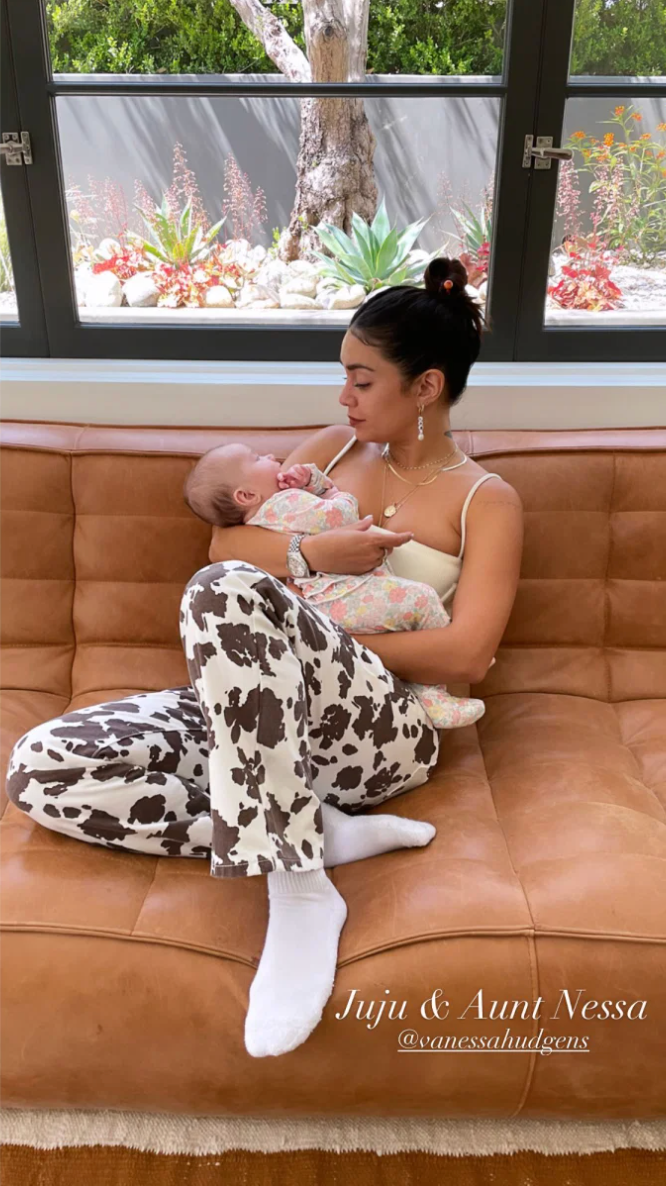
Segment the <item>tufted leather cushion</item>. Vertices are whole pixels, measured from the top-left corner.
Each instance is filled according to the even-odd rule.
[[[328,871],[349,905],[334,993],[315,1032],[300,1048],[279,1059],[251,1060],[241,1038],[249,988],[262,948],[268,914],[264,878],[212,880],[206,862],[125,854],[78,842],[35,825],[9,802],[2,823],[4,960],[3,1097],[5,1106],[111,1107],[200,1113],[649,1116],[666,1115],[664,961],[666,957],[666,429],[453,433],[463,450],[516,486],[525,506],[525,544],[518,596],[493,668],[472,693],[484,697],[487,713],[476,726],[444,734],[438,770],[428,784],[377,809],[433,821],[439,832],[428,849],[397,852]],[[207,559],[209,531],[181,502],[182,482],[194,459],[212,444],[241,439],[283,458],[316,428],[253,430],[114,428],[20,423],[3,426],[3,752],[32,725],[76,707],[141,690],[188,682],[177,629],[177,606],[186,581]],[[648,998],[645,1021],[552,1018],[546,1006],[540,1018],[423,1020],[418,1006],[439,985],[458,1014],[481,988],[485,999],[558,1002],[562,988],[598,1000]],[[397,1053],[397,1033],[408,1025],[424,1034],[538,1035],[589,1035],[589,1053],[408,1057]],[[408,1000],[408,1020],[376,1024],[337,1018],[354,988],[363,1000]]]

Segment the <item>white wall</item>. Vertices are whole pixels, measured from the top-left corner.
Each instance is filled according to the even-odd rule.
[[[40,420],[82,423],[274,427],[346,423],[346,413],[339,403],[345,372],[337,363],[213,362],[140,362],[127,360],[3,359],[0,365],[0,406],[3,419]],[[625,364],[577,363],[552,364],[477,363],[470,372],[468,388],[452,411],[451,424],[454,429],[527,429],[621,427],[666,427],[666,363]]]

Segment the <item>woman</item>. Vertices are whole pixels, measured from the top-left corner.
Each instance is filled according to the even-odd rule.
[[[425,782],[437,763],[440,736],[406,682],[480,682],[492,662],[515,599],[522,546],[522,507],[513,487],[467,458],[452,441],[448,413],[463,391],[481,342],[481,311],[465,291],[466,272],[459,260],[431,260],[423,288],[396,285],[373,296],[355,312],[341,347],[347,377],[340,401],[348,410],[353,431],[333,426],[315,434],[287,458],[284,467],[306,459],[335,474],[335,485],[356,495],[363,518],[357,525],[302,539],[301,557],[287,561],[287,547],[295,538],[248,525],[214,531],[209,565],[193,576],[184,593],[179,621],[192,686],[142,694],[68,714],[33,729],[16,744],[9,764],[8,793],[15,804],[43,825],[87,842],[139,853],[209,858],[213,877],[268,875],[269,921],[264,948],[249,994],[245,1046],[254,1057],[283,1054],[301,1044],[318,1024],[333,987],[339,938],[348,908],[324,868],[403,847],[427,845],[436,831],[431,824],[388,814],[358,814]],[[386,551],[399,574],[441,585],[453,620],[443,629],[354,636],[299,596],[288,579],[305,557],[313,571],[363,573],[375,567]],[[371,526],[371,517],[395,533],[387,536]]]

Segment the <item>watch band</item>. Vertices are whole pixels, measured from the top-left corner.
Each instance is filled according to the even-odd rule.
[[[288,546],[286,558],[287,567],[292,577],[305,578],[311,577],[312,573],[306,559],[303,555],[300,547],[302,539],[306,537],[304,532],[293,536]]]

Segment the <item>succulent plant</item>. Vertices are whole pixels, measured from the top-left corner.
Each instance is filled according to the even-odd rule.
[[[430,258],[425,252],[412,250],[413,244],[429,219],[421,219],[411,224],[401,233],[390,226],[383,198],[372,224],[365,223],[355,211],[352,216],[352,238],[345,234],[340,228],[328,223],[321,223],[314,228],[323,244],[332,254],[332,258],[319,252],[313,253],[321,262],[319,273],[337,287],[361,284],[368,293],[378,288],[422,279],[424,260]]]
[[[462,229],[461,237],[468,252],[473,256],[478,255],[484,244],[489,244],[492,240],[492,217],[487,212],[485,207],[481,208],[478,218],[465,202],[461,203],[466,211],[466,215],[457,210],[455,216]]]
[[[191,201],[187,201],[180,215],[172,213],[165,197],[161,206],[148,214],[141,206],[136,206],[154,241],[142,240],[143,251],[157,261],[177,267],[187,264],[191,265],[205,258],[208,253],[213,240],[217,235],[225,221],[226,215],[205,233],[199,223],[194,225]]]

